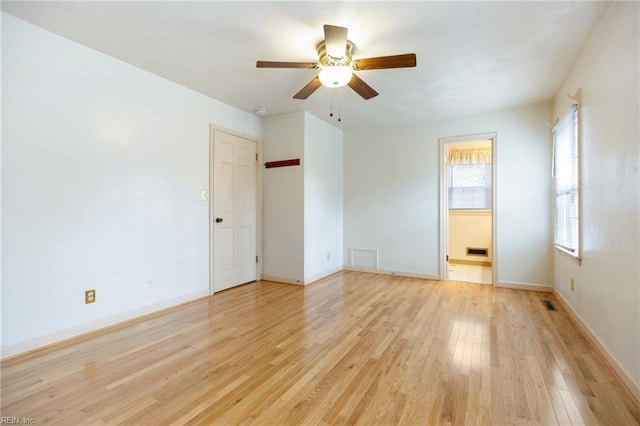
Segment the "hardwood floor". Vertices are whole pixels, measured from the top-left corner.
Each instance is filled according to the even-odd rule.
[[[563,311],[547,311],[540,300],[553,299],[552,295],[453,282],[441,282],[350,272],[343,272],[305,288],[261,281],[236,288],[176,308],[2,363],[2,415],[32,418],[36,424],[230,424],[249,423],[270,425],[359,423],[365,425],[466,424],[523,425],[581,424],[640,425],[640,411],[596,352]]]

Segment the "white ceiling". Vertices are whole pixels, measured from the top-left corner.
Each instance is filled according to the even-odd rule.
[[[610,3],[585,1],[502,2],[245,2],[241,1],[157,2],[3,2],[1,10],[68,38],[241,109],[253,113],[257,107],[265,107],[270,115],[305,110],[341,128],[353,128],[384,124],[397,124],[464,115],[549,100],[553,96]],[[316,75],[314,70],[292,69],[256,69],[255,60],[292,61],[317,61],[315,47],[323,38],[323,23],[349,28],[349,38],[356,46],[353,59],[416,52],[417,68],[360,71],[358,75],[380,93],[378,97],[365,101],[349,88],[337,89],[321,88],[305,101],[291,99],[293,95]],[[332,97],[337,108],[338,98],[342,117],[341,124],[329,116]]]

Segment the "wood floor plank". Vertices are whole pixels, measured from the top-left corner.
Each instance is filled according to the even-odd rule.
[[[2,362],[0,367],[2,416],[32,417],[37,424],[88,425],[144,424],[165,425],[197,424],[318,425],[356,424],[373,425],[419,424],[538,425],[567,424],[640,425],[640,409],[566,313],[547,311],[540,301],[553,295],[456,282],[444,282],[344,271],[305,288],[263,281],[240,286],[197,301]]]

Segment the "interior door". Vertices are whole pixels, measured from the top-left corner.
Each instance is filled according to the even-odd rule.
[[[256,260],[256,236],[257,214],[256,203],[257,177],[256,142],[218,130],[214,130],[214,154],[213,158],[214,180],[213,236],[214,240],[214,291],[218,291],[256,280],[257,275]]]

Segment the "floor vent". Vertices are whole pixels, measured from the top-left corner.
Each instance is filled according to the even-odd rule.
[[[548,311],[557,311],[552,301],[548,300],[544,299],[546,300],[542,300],[542,302]]]
[[[488,257],[488,248],[475,248],[467,247],[466,250],[466,254],[468,255],[472,255],[483,256]]]

